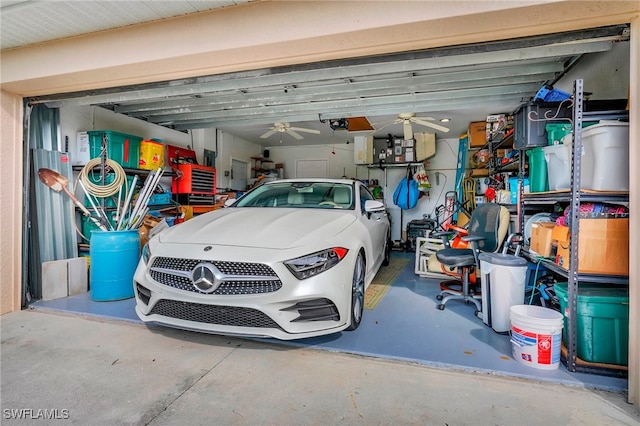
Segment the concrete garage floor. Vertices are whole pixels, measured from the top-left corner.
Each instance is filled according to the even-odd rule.
[[[468,372],[477,372],[508,377],[514,377],[617,392],[625,392],[628,386],[627,379],[600,375],[568,372],[562,364],[555,370],[544,370],[519,363],[512,358],[510,336],[496,333],[474,315],[474,307],[458,301],[449,301],[444,311],[437,310],[435,297],[439,290],[439,279],[421,278],[414,273],[413,253],[393,252],[393,257],[404,257],[410,260],[398,276],[390,289],[374,310],[366,310],[361,326],[354,332],[344,332],[322,337],[292,341],[281,341],[269,339],[252,339],[285,346],[306,347],[407,362]],[[88,292],[79,295],[50,301],[39,301],[31,305],[34,310],[72,313],[104,319],[112,319],[142,324],[134,312],[135,302],[133,298],[114,302],[93,302]]]
[[[25,310],[0,316],[2,334],[1,351],[2,425],[35,424],[34,419],[59,419],[55,424],[102,425],[289,425],[368,424],[476,425],[639,425],[638,407],[627,404],[624,394],[561,384],[445,368],[435,368],[415,363],[354,355],[310,348],[203,334],[156,327],[149,328],[138,323],[107,319],[95,316]]]

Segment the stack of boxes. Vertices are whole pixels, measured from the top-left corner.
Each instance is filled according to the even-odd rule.
[[[607,283],[601,284],[580,282],[577,303],[577,355],[583,361],[625,366],[627,364],[629,303],[628,286],[615,286]],[[604,217],[602,218],[580,218],[579,225],[578,252],[578,273],[609,275],[629,275],[629,217],[616,218]],[[553,258],[558,266],[569,269],[571,243],[569,227],[546,222],[532,223],[530,249],[542,256]],[[568,283],[557,283],[554,287],[565,321],[563,336],[565,344],[567,343],[568,291]]]

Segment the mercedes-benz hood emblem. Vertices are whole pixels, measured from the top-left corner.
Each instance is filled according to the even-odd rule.
[[[194,286],[198,291],[205,293],[212,293],[221,285],[220,273],[215,266],[209,263],[200,263],[193,268],[191,275],[191,279]]]

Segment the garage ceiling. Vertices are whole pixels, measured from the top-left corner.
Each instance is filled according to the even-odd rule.
[[[110,29],[200,12],[247,3],[253,0],[211,0],[151,1],[147,0],[127,1],[70,1],[50,0],[46,1],[28,0],[2,0],[0,10],[1,29],[0,48],[5,49],[18,47]]]
[[[355,135],[370,133],[344,130],[332,120],[344,119],[341,124],[349,123],[349,117],[364,117],[378,130],[371,131],[377,136],[402,135],[402,124],[388,125],[401,113],[415,113],[420,117],[432,117],[434,123],[443,118],[450,118],[450,132],[435,131],[438,137],[456,138],[466,131],[469,122],[485,120],[487,114],[514,111],[518,105],[531,99],[543,85],[554,83],[583,57],[610,50],[615,42],[628,39],[628,28],[623,25],[603,28],[503,41],[399,53],[388,55],[266,69],[47,96],[31,99],[35,103],[44,103],[52,107],[94,105],[180,131],[213,127],[265,146],[280,144],[293,145],[352,141]],[[65,7],[78,8],[75,12],[97,16],[97,8],[108,10],[107,17],[125,14],[128,18],[119,22],[131,24],[204,10],[247,2],[237,0],[213,2],[188,1],[184,2],[64,2]],[[48,2],[2,2],[2,47],[24,43],[28,32],[8,19],[27,9],[43,13]],[[69,24],[57,25],[34,42],[79,34],[88,30],[72,24],[82,19],[69,20]],[[274,132],[267,138],[261,138],[274,124],[283,122],[299,127],[315,130],[320,134],[298,132],[305,138],[299,141],[286,133]],[[430,128],[413,123],[413,132],[434,132]],[[103,19],[103,27],[114,26],[119,19]],[[122,9],[121,4],[140,4],[135,10]],[[30,20],[30,28],[37,27],[39,21]]]

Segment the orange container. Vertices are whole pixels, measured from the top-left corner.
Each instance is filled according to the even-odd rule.
[[[160,142],[152,140],[143,140],[140,145],[140,150],[139,169],[156,170],[165,166],[164,153],[165,149],[164,145]]]

